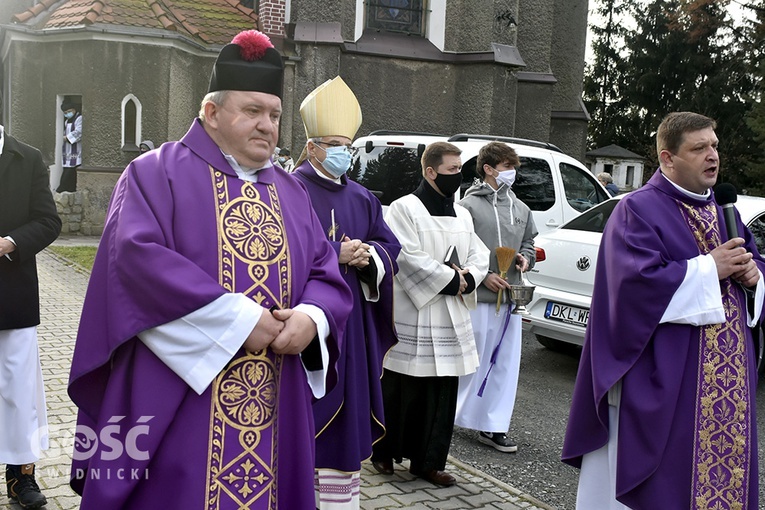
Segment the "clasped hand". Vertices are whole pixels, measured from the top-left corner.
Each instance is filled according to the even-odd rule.
[[[759,272],[756,264],[753,259],[753,255],[743,247],[744,240],[740,237],[736,237],[717,247],[710,253],[715,261],[719,280],[729,277],[746,287],[753,287],[759,282]]]
[[[269,347],[277,354],[299,354],[307,347],[317,334],[317,329],[313,320],[305,313],[291,309],[276,310],[272,311],[264,309],[258,322],[244,343],[244,348],[251,352],[256,352]]]
[[[361,268],[368,266],[370,257],[371,257],[370,246],[358,239],[351,239],[347,236],[344,236],[341,242],[341,247],[338,259],[339,263]]]
[[[454,264],[451,264],[451,267],[458,273],[459,277],[459,290],[458,295],[462,295],[467,288],[467,281],[464,276],[465,274],[469,273],[469,269],[464,269]]]

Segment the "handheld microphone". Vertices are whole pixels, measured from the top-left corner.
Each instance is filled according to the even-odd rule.
[[[722,183],[716,187],[714,193],[716,201],[722,208],[724,220],[729,239],[736,237],[740,237],[735,217],[734,205],[737,200],[737,192],[735,187],[729,183]]]

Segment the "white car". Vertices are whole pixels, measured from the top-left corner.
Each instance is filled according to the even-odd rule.
[[[523,318],[523,330],[533,333],[541,344],[552,349],[559,349],[568,344],[582,345],[590,308],[598,250],[604,227],[619,199],[626,195],[619,195],[588,210],[559,228],[538,236],[535,240],[538,258],[534,269],[526,274],[529,283],[536,286],[533,299],[526,307],[531,314]],[[735,204],[743,221],[753,233],[760,254],[765,253],[765,198],[740,195]],[[762,327],[759,327],[756,335],[759,339],[761,359],[765,340]]]
[[[447,141],[457,146],[462,152],[463,186],[456,199],[472,184],[477,175],[475,171],[477,155],[481,147],[492,141],[503,142],[515,149],[521,162],[513,189],[515,193],[531,210],[537,228],[540,233],[552,230],[596,204],[607,200],[609,195],[591,172],[577,160],[565,154],[558,148],[546,142],[496,136],[461,134],[450,136],[409,133],[390,131],[377,131],[353,141],[354,148],[358,149],[348,176],[374,193],[385,208],[394,200],[413,191],[420,183],[422,176],[420,157],[428,144],[438,141]]]

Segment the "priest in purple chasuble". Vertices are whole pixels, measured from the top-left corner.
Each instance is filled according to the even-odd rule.
[[[281,57],[262,33],[248,30],[220,51],[199,117],[180,142],[169,143],[134,160],[123,173],[114,191],[83,309],[70,377],[69,394],[79,409],[71,484],[82,497],[82,509],[313,510],[314,430],[311,402],[336,381],[335,367],[341,334],[352,304],[350,291],[339,272],[337,257],[313,211],[305,187],[270,162],[278,136],[283,71]]]
[[[380,202],[371,192],[345,176],[351,165],[350,145],[363,119],[359,103],[348,85],[339,76],[322,84],[305,98],[300,109],[308,141],[293,175],[308,188],[313,207],[338,257],[342,274],[352,291],[354,307],[345,329],[338,366],[339,384],[313,405],[316,429],[316,477],[317,509],[358,509],[360,504],[360,463],[371,456],[373,443],[379,440],[385,432],[381,384],[383,358],[396,341],[393,323],[393,277],[397,270],[396,259],[401,248],[399,242],[384,221]]]
[[[688,111],[667,115],[657,130],[657,150],[661,166],[647,184],[620,200],[607,223],[599,251],[591,310],[563,450],[563,461],[581,468],[577,505],[580,510],[600,508],[645,510],[666,509],[754,510],[758,509],[758,466],[755,395],[757,381],[755,348],[750,329],[762,314],[764,263],[751,234],[735,213],[739,237],[729,238],[723,215],[711,192],[720,171],[714,120]]]

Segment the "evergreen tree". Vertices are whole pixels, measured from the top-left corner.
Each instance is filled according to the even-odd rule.
[[[752,70],[752,56],[751,30],[743,30],[733,25],[727,9],[730,0],[638,0],[629,4],[628,14],[634,21],[634,28],[624,31],[624,52],[621,84],[618,88],[618,97],[613,98],[610,104],[618,106],[618,111],[610,117],[618,119],[617,125],[606,122],[591,129],[592,140],[598,146],[615,143],[649,158],[649,168],[657,166],[655,150],[655,131],[664,116],[672,111],[694,111],[716,119],[723,171],[722,178],[740,187],[752,186],[751,163],[762,151],[754,141],[753,127],[765,122],[762,116],[750,115],[758,81]],[[593,123],[601,123],[601,117],[593,115]],[[612,0],[602,0],[601,5],[605,7]],[[602,79],[588,76],[593,82]],[[594,74],[597,68],[595,64],[591,70]]]
[[[753,20],[743,25],[741,38],[744,42],[744,52],[749,58],[749,64],[751,72],[756,82],[751,98],[752,108],[746,119],[748,127],[752,130],[753,136],[752,142],[755,154],[749,163],[747,170],[748,181],[744,189],[747,193],[760,196],[765,196],[765,57],[765,0],[752,1],[744,5],[751,11]]]
[[[594,38],[592,44],[594,62],[589,66],[585,75],[583,92],[585,103],[593,119],[589,126],[590,144],[596,147],[612,143],[623,120],[621,113],[623,109],[620,88],[625,72],[624,49],[624,37],[626,30],[622,24],[629,4],[624,0],[603,0],[595,11],[604,22],[590,26]]]

